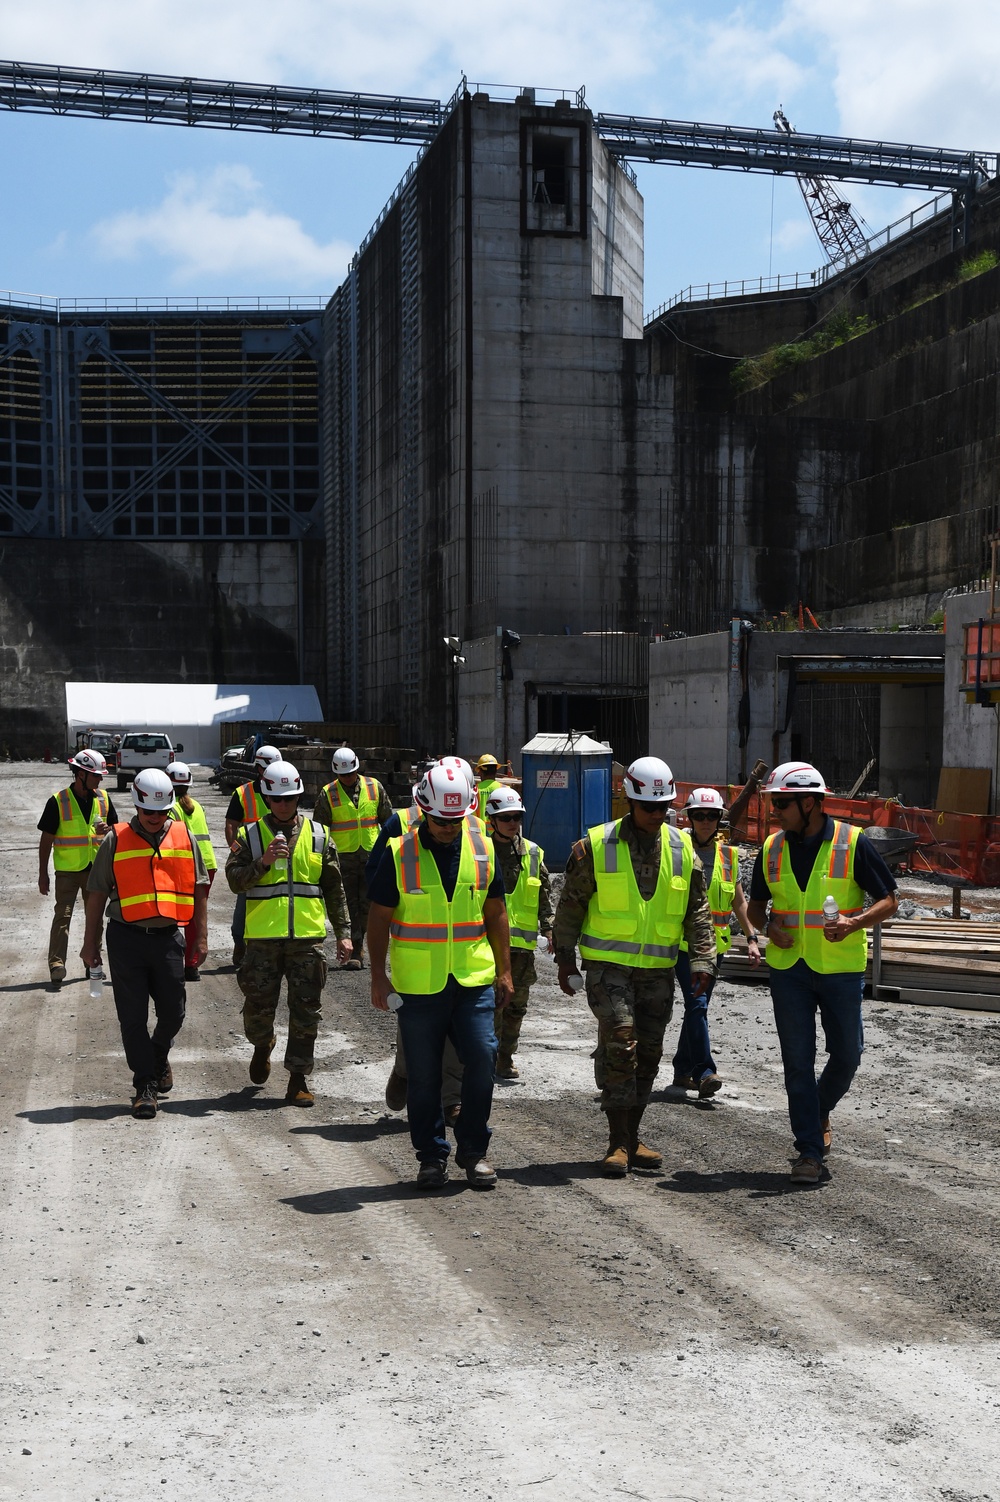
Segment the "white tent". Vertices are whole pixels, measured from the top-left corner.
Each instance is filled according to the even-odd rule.
[[[185,761],[214,762],[220,758],[220,726],[223,721],[320,722],[323,714],[315,687],[308,685],[251,685],[66,682],[68,745],[74,746],[77,731],[88,727],[166,732],[176,747],[181,742]]]

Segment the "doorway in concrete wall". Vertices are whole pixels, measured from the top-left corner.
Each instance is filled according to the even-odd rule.
[[[626,766],[633,760],[650,750],[648,744],[649,724],[648,695],[630,694],[613,696],[579,693],[574,694],[547,691],[537,694],[537,732],[588,731],[596,740],[609,742],[616,760]]]
[[[863,778],[857,794],[879,791],[881,699],[882,686],[878,683],[797,682],[791,722],[790,753],[792,758],[811,762],[819,768],[831,789],[841,793],[849,791]]]

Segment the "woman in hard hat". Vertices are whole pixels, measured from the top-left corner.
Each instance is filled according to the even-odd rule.
[[[722,797],[715,788],[703,787],[693,789],[683,809],[691,824],[693,848],[705,872],[708,902],[711,909],[719,961],[731,945],[730,915],[734,913],[747,939],[749,963],[756,968],[761,962],[758,937],[748,919],[746,898],[739,880],[738,849],[719,842],[719,828],[724,808]],[[684,1013],[677,1049],[673,1061],[674,1087],[697,1090],[700,1099],[708,1099],[722,1087],[711,1051],[708,1023],[708,1005],[717,976],[711,978],[706,988],[697,996],[692,994],[690,982],[691,971],[686,948],[683,944],[676,966],[677,978],[684,1000]]]
[[[175,801],[171,811],[173,817],[181,819],[186,825],[202,856],[208,876],[210,891],[217,869],[217,860],[214,853],[205,813],[201,804],[190,795],[193,775],[188,764],[175,760],[166,768],[175,793]],[[193,923],[185,931],[185,981],[200,981],[199,967],[193,960],[198,941]]]

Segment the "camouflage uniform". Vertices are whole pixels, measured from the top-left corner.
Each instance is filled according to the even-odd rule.
[[[274,1023],[282,976],[286,977],[289,1024],[284,1066],[289,1072],[307,1075],[312,1071],[315,1040],[321,1018],[321,996],[328,973],[321,938],[246,939],[246,952],[236,978],[244,996],[243,1017],[245,1037],[255,1046],[271,1044],[274,1037]],[[350,923],[337,852],[331,838],[327,844],[320,883],[328,917],[338,938],[348,937]],[[257,884],[267,867],[253,858],[242,830],[226,862],[226,877],[232,891],[240,893]],[[303,823],[298,814],[288,835],[289,861]],[[260,822],[274,833],[281,828],[270,814]]]
[[[664,1031],[672,1015],[674,968],[649,969],[583,960],[588,1002],[599,1024],[598,1046],[595,1055],[595,1077],[602,1094],[603,1111],[642,1109],[650,1095],[662,1053]],[[558,965],[575,965],[576,945],[583,928],[589,904],[597,889],[590,836],[573,845],[554,921],[555,956]],[[716,944],[702,866],[694,860],[684,930],[693,971],[715,972]],[[653,897],[660,868],[661,836],[641,833],[626,814],[621,823],[621,837],[629,849],[640,894],[646,901]]]
[[[505,1008],[496,1008],[494,1026],[499,1045],[498,1064],[505,1061],[509,1064],[512,1056],[517,1050],[520,1031],[527,1008],[530,986],[536,982],[535,951],[511,947],[511,969],[514,988],[513,995]],[[493,836],[493,843],[507,896],[513,892],[521,873],[525,847],[519,834],[509,841]],[[541,881],[539,899],[538,927],[540,935],[551,932],[553,919],[550,873],[542,862],[539,873]]]
[[[359,961],[362,957],[369,907],[365,868],[370,852],[361,848],[352,852],[339,852],[340,869],[350,917],[353,958]],[[318,795],[312,816],[315,821],[329,828],[331,821],[330,803],[323,787]],[[388,821],[394,810],[386,790],[373,778],[376,782],[378,793],[377,819],[380,827]],[[360,774],[352,790],[344,788],[356,807],[359,801],[362,784]]]

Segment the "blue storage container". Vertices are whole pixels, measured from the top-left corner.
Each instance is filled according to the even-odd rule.
[[[522,750],[522,800],[525,806],[524,833],[543,847],[547,868],[556,872],[566,864],[573,843],[591,827],[609,821],[611,806],[612,750],[584,734],[538,733]]]

